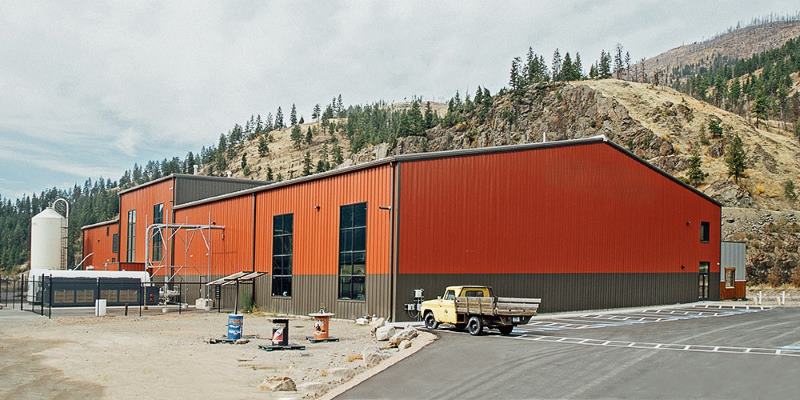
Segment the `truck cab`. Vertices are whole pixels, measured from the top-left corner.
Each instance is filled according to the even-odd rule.
[[[425,301],[421,304],[421,315],[425,316],[427,312],[431,312],[438,323],[445,323],[455,325],[457,329],[464,329],[460,324],[465,324],[465,321],[459,321],[458,314],[456,311],[456,297],[493,297],[492,288],[484,286],[448,286],[442,296],[438,296],[437,299]]]

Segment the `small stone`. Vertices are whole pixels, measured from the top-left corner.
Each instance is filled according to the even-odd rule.
[[[398,349],[402,350],[405,349],[409,348],[412,346],[412,342],[410,340],[406,339],[407,340],[402,340],[398,345]]]
[[[363,354],[363,362],[366,367],[371,367],[378,364],[382,361],[390,356],[389,354],[382,351],[376,350],[366,350]]]
[[[296,391],[297,389],[295,382],[291,378],[284,376],[273,376],[265,378],[262,382],[258,387],[258,390],[262,392],[287,391]]]
[[[370,328],[370,332],[374,334],[377,329],[385,325],[385,319],[383,318],[378,318],[376,319],[375,319],[369,324]]]
[[[241,345],[249,343],[249,340],[247,339],[241,338],[236,340],[235,340],[234,344]]]
[[[393,347],[398,345],[401,341],[406,340],[410,340],[417,337],[419,333],[417,329],[411,326],[407,326],[406,328],[398,332],[391,336],[389,340],[389,345]]]
[[[384,341],[388,340],[396,334],[394,327],[388,325],[384,325],[376,330],[375,334],[377,341]]]

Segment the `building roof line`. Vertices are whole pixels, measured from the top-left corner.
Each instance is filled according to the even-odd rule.
[[[717,205],[721,207],[721,204],[706,194],[685,183],[619,145],[611,141],[604,135],[599,135],[586,138],[582,138],[545,142],[506,145],[471,149],[461,149],[432,152],[406,154],[388,157],[364,163],[280,182],[271,183],[255,187],[190,202],[175,206],[173,210],[179,210],[221,200],[238,197],[311,181],[318,180],[393,163],[406,162],[487,154],[522,151],[536,149],[562,147],[600,143],[605,143],[629,156],[640,163]]]
[[[81,229],[82,230],[108,225],[120,222],[118,217],[111,220],[103,221],[96,223],[88,225],[82,226]]]
[[[187,179],[210,180],[215,181],[236,182],[247,183],[266,184],[269,182],[265,181],[255,180],[243,178],[225,177],[203,175],[199,175],[176,173],[175,173],[162,177],[122,190],[118,194],[120,195],[140,189],[148,186],[166,181],[174,178],[181,179]]]

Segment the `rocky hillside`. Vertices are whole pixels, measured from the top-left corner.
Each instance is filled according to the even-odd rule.
[[[685,65],[710,65],[716,58],[721,57],[731,60],[747,58],[757,53],[779,47],[792,38],[800,36],[800,21],[776,21],[748,26],[730,31],[705,41],[688,44],[677,47],[645,60],[644,65],[648,76],[652,76],[654,72],[659,71],[662,77],[667,77],[674,68],[679,68]]]

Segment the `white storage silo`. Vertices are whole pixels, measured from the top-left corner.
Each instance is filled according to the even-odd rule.
[[[47,208],[32,218],[31,225],[31,269],[64,269],[65,267],[62,263],[62,251],[63,251],[66,220],[63,216],[52,208]]]

